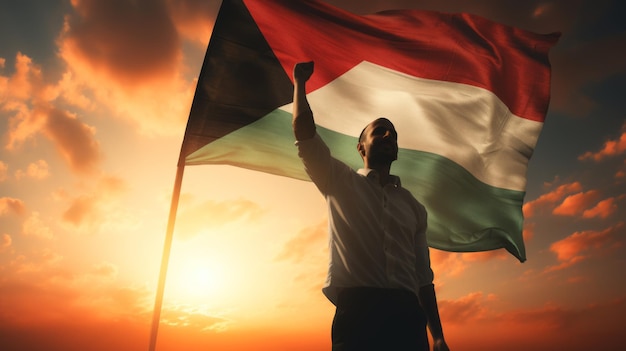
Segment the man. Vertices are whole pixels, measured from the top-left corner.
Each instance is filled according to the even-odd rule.
[[[332,351],[378,351],[429,350],[426,326],[430,329],[436,351],[447,351],[438,311],[428,248],[425,237],[426,223],[426,210],[406,189],[401,187],[399,178],[390,174],[390,168],[398,153],[397,134],[393,125],[387,118],[380,118],[367,125],[360,135],[357,147],[365,166],[356,172],[330,155],[329,149],[317,134],[312,112],[306,97],[306,83],[313,73],[313,62],[297,63],[294,68],[294,96],[293,127],[299,154],[311,179],[326,198],[329,210],[330,250],[331,255],[327,280],[322,291],[336,307],[332,328]]]

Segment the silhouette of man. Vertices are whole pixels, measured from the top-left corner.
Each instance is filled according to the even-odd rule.
[[[434,351],[449,351],[444,338],[438,310],[428,249],[425,236],[427,215],[424,208],[409,191],[403,188],[398,177],[390,174],[390,168],[398,153],[397,133],[393,124],[387,118],[378,118],[366,126],[359,137],[357,148],[363,160],[363,168],[356,171],[331,156],[330,150],[317,133],[312,112],[306,97],[306,83],[313,73],[314,62],[297,63],[294,68],[294,95],[293,128],[299,155],[311,179],[326,199],[329,211],[330,255],[329,270],[323,292],[336,307],[331,336],[333,351],[379,351],[428,350],[427,325],[433,338]]]

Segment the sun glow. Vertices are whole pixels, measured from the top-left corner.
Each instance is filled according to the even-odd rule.
[[[190,255],[186,257],[181,257],[177,260],[173,260],[170,264],[170,271],[167,284],[167,288],[171,292],[173,297],[178,300],[195,300],[202,299],[224,293],[227,288],[223,266],[208,258],[200,257],[194,255]]]

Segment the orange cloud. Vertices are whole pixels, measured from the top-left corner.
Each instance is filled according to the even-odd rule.
[[[442,275],[453,276],[457,276],[463,272],[467,267],[464,260],[464,255],[459,253],[449,252],[444,251],[430,248],[430,253],[431,265],[436,277]]]
[[[49,170],[48,163],[44,160],[39,160],[29,164],[26,170],[17,170],[15,173],[15,177],[18,181],[23,178],[39,179],[43,179],[49,177]]]
[[[459,309],[447,311],[449,301],[441,301],[440,310],[448,344],[451,348],[469,351],[492,350],[522,351],[533,350],[538,351],[561,350],[582,350],[604,348],[611,350],[622,343],[623,316],[626,311],[626,299],[622,298],[574,307],[553,303],[547,303],[543,306],[508,310],[497,310],[488,308],[477,292],[458,300]],[[452,313],[457,312],[466,318],[460,318]],[[534,335],[530,339],[527,335]]]
[[[31,59],[27,55],[17,52],[15,62],[15,73],[10,77],[2,77],[3,84],[0,84],[0,103],[6,104],[5,109],[20,101],[37,100],[42,99],[46,90],[41,88],[43,80],[41,68],[33,64]]]
[[[92,268],[91,273],[94,275],[101,277],[109,278],[113,278],[117,277],[118,271],[118,267],[110,263],[104,262],[103,263],[95,264]]]
[[[2,197],[0,200],[0,216],[4,215],[9,213],[19,215],[23,215],[26,208],[22,200],[8,197]]]
[[[218,2],[191,0],[168,0],[167,3],[171,17],[179,33],[185,37],[201,45],[204,51],[211,35],[219,6]]]
[[[599,162],[607,158],[619,155],[626,151],[626,132],[624,130],[618,140],[610,140],[606,141],[603,147],[600,151],[594,152],[587,152],[582,155],[577,158],[582,161],[587,160],[592,160],[596,162]],[[626,123],[622,129],[626,130]]]
[[[47,112],[47,119],[44,132],[54,143],[60,153],[74,171],[84,173],[89,173],[95,171],[101,158],[99,144],[95,138],[95,128],[91,127],[80,121],[73,115],[68,112],[54,108]]]
[[[591,190],[586,192],[582,192],[566,197],[561,204],[554,209],[552,213],[556,215],[569,216],[574,216],[582,213],[588,208],[597,200],[600,194],[595,190]]]
[[[176,229],[177,237],[184,239],[190,238],[199,234],[204,230],[212,228],[216,228],[229,223],[240,220],[254,221],[258,219],[263,215],[264,211],[257,203],[246,199],[238,199],[218,202],[214,201],[207,201],[198,205],[182,201],[179,210],[179,214],[177,217]]]
[[[96,216],[98,198],[93,195],[84,195],[73,199],[71,204],[68,209],[64,212],[62,217],[64,221],[70,222],[76,226],[80,225],[89,218]]]
[[[579,314],[578,311],[566,309],[560,306],[552,304],[547,304],[546,306],[539,308],[527,310],[518,310],[507,312],[500,317],[508,321],[523,324],[532,324],[539,323],[542,327],[555,328],[563,327]]]
[[[528,202],[523,205],[523,213],[526,218],[530,218],[534,216],[536,212],[543,209],[548,206],[552,205],[560,201],[567,195],[582,190],[582,185],[578,182],[574,182],[559,186],[558,188],[551,192],[542,195],[535,200]]]
[[[212,331],[216,331],[218,332],[225,331],[233,321],[220,317],[201,312],[196,308],[191,308],[184,306],[175,306],[164,309],[162,312],[161,319],[161,324],[174,327],[181,327],[198,330],[203,332]]]
[[[593,254],[598,255],[602,253],[604,249],[610,248],[621,245],[620,233],[624,227],[623,222],[616,225],[600,231],[588,231],[576,232],[569,236],[561,240],[554,243],[550,246],[550,250],[556,254],[561,264],[557,266],[550,267],[545,271],[551,271],[563,269],[588,258]]]
[[[44,222],[40,217],[39,212],[33,212],[25,221],[22,226],[22,235],[27,236],[36,237],[42,239],[53,239],[54,235],[52,231]]]
[[[522,234],[524,242],[527,242],[533,239],[534,235],[535,227],[535,223],[525,222],[523,227],[523,231]]]
[[[2,234],[2,235],[0,238],[0,252],[2,252],[11,247],[12,243],[12,239],[10,235],[8,234]]]
[[[140,0],[136,1],[114,1],[76,0],[72,2],[75,12],[67,16],[63,32],[58,41],[61,56],[67,65],[68,70],[59,85],[66,89],[66,98],[83,106],[89,106],[84,91],[92,92],[95,100],[110,109],[114,115],[132,122],[145,133],[179,134],[183,132],[196,84],[183,78],[188,68],[184,66],[181,40],[165,1]]]
[[[112,215],[115,211],[110,211],[111,204],[115,202],[116,198],[125,190],[125,185],[122,179],[114,177],[104,177],[99,179],[95,187],[78,196],[72,198],[63,192],[58,194],[61,198],[70,202],[69,206],[62,215],[63,220],[77,227],[99,225],[105,221],[107,215]]]
[[[596,206],[583,212],[583,218],[593,218],[595,217],[606,218],[613,214],[618,208],[616,203],[615,198],[611,197],[601,201],[596,204]]]
[[[303,229],[292,238],[284,244],[283,248],[276,257],[275,260],[279,261],[286,260],[295,263],[299,263],[305,258],[313,256],[317,258],[321,255],[311,255],[312,252],[321,253],[325,256],[327,256],[327,246],[328,236],[327,232],[328,228],[328,222],[325,220],[316,225],[309,227]]]
[[[626,159],[625,159],[621,167],[616,173],[614,177],[619,181],[624,180],[622,179],[626,178]]]
[[[0,108],[14,115],[9,120],[6,149],[12,150],[27,140],[39,135],[44,135],[51,141],[73,171],[81,173],[88,173],[96,170],[101,158],[99,145],[95,138],[95,129],[80,121],[75,115],[55,107],[53,103],[58,95],[58,88],[47,84],[43,81],[41,69],[32,63],[31,59],[24,55],[18,53],[16,59],[16,72],[8,79],[5,94],[0,94]]]
[[[481,304],[483,300],[483,293],[479,292],[475,292],[456,300],[442,300],[438,302],[440,315],[445,324],[453,324],[466,325],[485,318],[489,313],[488,309]]]

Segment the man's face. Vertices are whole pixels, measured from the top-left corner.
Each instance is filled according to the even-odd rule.
[[[379,163],[390,163],[397,159],[398,150],[397,137],[397,133],[393,124],[387,119],[382,118],[374,121],[366,127],[361,138],[359,150],[362,156],[368,158],[370,162]]]

